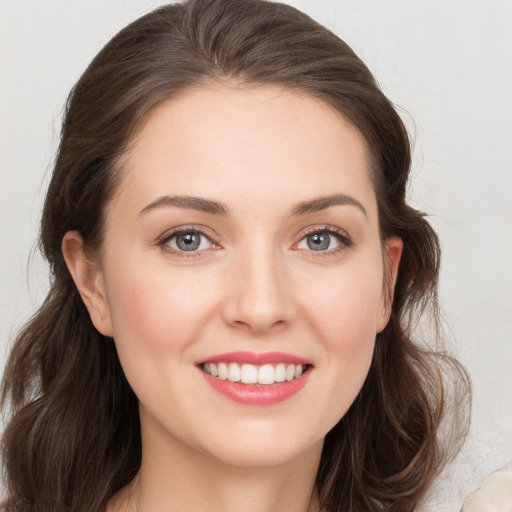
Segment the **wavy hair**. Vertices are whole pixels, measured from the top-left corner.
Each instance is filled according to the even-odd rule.
[[[51,267],[51,287],[45,302],[16,337],[4,375],[0,401],[9,418],[2,442],[6,497],[0,509],[6,512],[81,512],[104,511],[110,498],[135,477],[140,465],[142,451],[137,399],[125,378],[112,339],[101,335],[94,327],[64,262],[61,246],[66,231],[79,230],[88,251],[97,251],[102,245],[102,226],[105,209],[118,186],[123,153],[143,120],[161,102],[189,88],[227,79],[243,86],[278,85],[322,100],[351,122],[364,136],[372,161],[372,177],[377,198],[382,241],[397,235],[404,243],[390,321],[377,340],[371,368],[360,394],[344,417],[327,435],[316,480],[322,506],[331,512],[412,511],[438,473],[457,450],[467,431],[469,381],[462,367],[438,345],[432,348],[413,336],[418,318],[427,311],[438,327],[437,289],[440,251],[439,240],[423,214],[406,204],[406,186],[412,157],[407,132],[392,103],[382,93],[369,70],[345,42],[301,12],[287,5],[259,0],[193,0],[161,7],[126,26],[100,51],[74,87],[67,101],[59,148],[41,219],[40,248]]]

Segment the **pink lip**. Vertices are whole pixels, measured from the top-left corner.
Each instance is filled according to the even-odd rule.
[[[300,391],[305,385],[310,374],[310,368],[302,376],[291,381],[287,381],[264,386],[258,385],[249,385],[238,382],[232,382],[227,380],[223,380],[201,371],[202,374],[210,386],[215,390],[234,401],[245,405],[268,406],[277,404],[291,397]],[[221,359],[221,361],[226,361],[226,359]]]
[[[246,363],[260,366],[266,364],[275,364],[280,363],[310,365],[311,362],[302,358],[289,354],[278,352],[257,353],[244,351],[236,351],[238,352],[233,352],[221,354],[199,361],[195,364],[200,365],[207,362],[216,363],[224,362],[227,363],[234,362],[240,364]]]

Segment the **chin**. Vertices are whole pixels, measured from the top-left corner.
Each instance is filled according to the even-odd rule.
[[[239,467],[274,467],[293,462],[305,456],[320,456],[323,444],[323,436],[317,439],[313,439],[302,436],[295,438],[283,429],[276,431],[254,428],[249,432],[243,431],[237,435],[232,433],[218,440],[209,439],[207,451],[212,457],[229,465]]]

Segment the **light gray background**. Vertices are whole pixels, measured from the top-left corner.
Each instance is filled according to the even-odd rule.
[[[441,237],[444,250],[441,293],[451,344],[470,372],[474,386],[474,404],[471,436],[466,448],[445,479],[454,494],[462,494],[476,486],[483,475],[512,459],[512,165],[512,1],[506,0],[299,0],[289,1],[346,39],[371,68],[387,95],[399,106],[416,142],[410,202],[429,214]],[[4,361],[12,335],[41,302],[47,288],[47,269],[34,249],[42,200],[58,141],[62,108],[69,90],[97,51],[124,25],[161,3],[149,0],[0,0],[0,333],[0,364]]]

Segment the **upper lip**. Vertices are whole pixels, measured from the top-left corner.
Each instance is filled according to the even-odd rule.
[[[223,362],[227,363],[234,362],[240,364],[252,364],[257,366],[261,366],[265,364],[273,364],[284,363],[300,365],[311,365],[311,362],[303,358],[293,355],[281,352],[268,352],[260,353],[244,351],[235,351],[237,352],[232,352],[220,354],[203,359],[197,362],[198,365],[206,363],[218,363]]]

